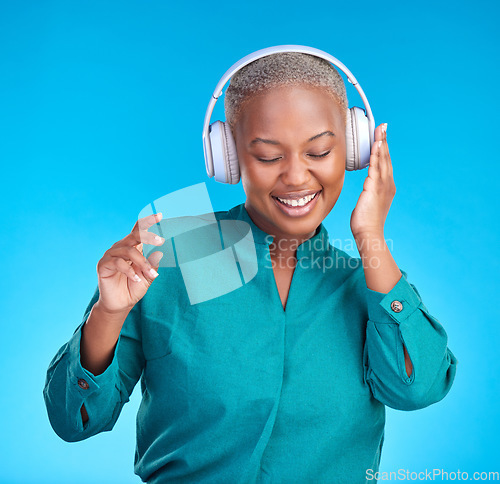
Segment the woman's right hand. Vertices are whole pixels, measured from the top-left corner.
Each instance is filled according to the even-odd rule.
[[[143,254],[143,243],[154,245],[162,245],[165,240],[155,234],[147,231],[150,227],[161,220],[162,216],[161,212],[138,220],[130,233],[107,250],[97,264],[99,299],[96,304],[100,310],[110,313],[122,313],[130,311],[133,307],[146,293],[152,282],[159,275],[156,271],[163,255],[162,251],[154,251],[147,260]]]

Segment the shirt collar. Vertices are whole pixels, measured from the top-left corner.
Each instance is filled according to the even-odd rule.
[[[328,233],[323,223],[321,223],[315,235],[301,244],[297,248],[297,259],[308,257],[318,256],[324,253],[329,247],[329,240]],[[230,216],[234,219],[245,221],[250,225],[255,243],[261,245],[269,246],[273,240],[273,236],[260,229],[253,221],[250,217],[245,207],[244,203],[242,203],[229,210]]]

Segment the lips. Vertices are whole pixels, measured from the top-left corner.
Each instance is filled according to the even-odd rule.
[[[308,214],[314,207],[321,193],[321,190],[317,191],[313,191],[293,192],[272,196],[276,204],[286,215],[293,216],[302,216]]]

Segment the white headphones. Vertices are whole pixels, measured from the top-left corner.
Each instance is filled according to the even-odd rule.
[[[295,52],[309,54],[327,60],[345,73],[350,83],[354,85],[363,101],[366,111],[358,107],[353,107],[348,110],[346,126],[346,170],[357,170],[365,168],[369,165],[371,147],[374,141],[375,122],[367,99],[361,87],[347,67],[334,57],[318,49],[297,45],[281,45],[262,49],[246,56],[229,68],[223,76],[217,85],[208,106],[205,117],[202,137],[207,175],[214,178],[217,182],[236,184],[240,178],[240,172],[235,143],[228,123],[218,121],[210,124],[210,119],[217,99],[221,96],[223,88],[235,73],[248,64],[258,59],[272,54],[286,52]]]

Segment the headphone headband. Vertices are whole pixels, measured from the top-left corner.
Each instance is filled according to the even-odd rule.
[[[203,131],[202,135],[206,169],[209,177],[214,177],[214,166],[212,154],[212,150],[209,132],[211,116],[216,102],[221,95],[223,87],[231,78],[235,73],[248,64],[260,58],[277,53],[293,52],[309,54],[326,60],[341,70],[347,76],[348,80],[357,90],[364,104],[368,121],[370,141],[370,146],[373,144],[374,138],[375,123],[369,103],[361,87],[353,75],[346,66],[337,59],[329,54],[316,48],[298,45],[280,45],[259,50],[244,57],[230,67],[222,77],[216,87],[208,105],[204,121]]]

